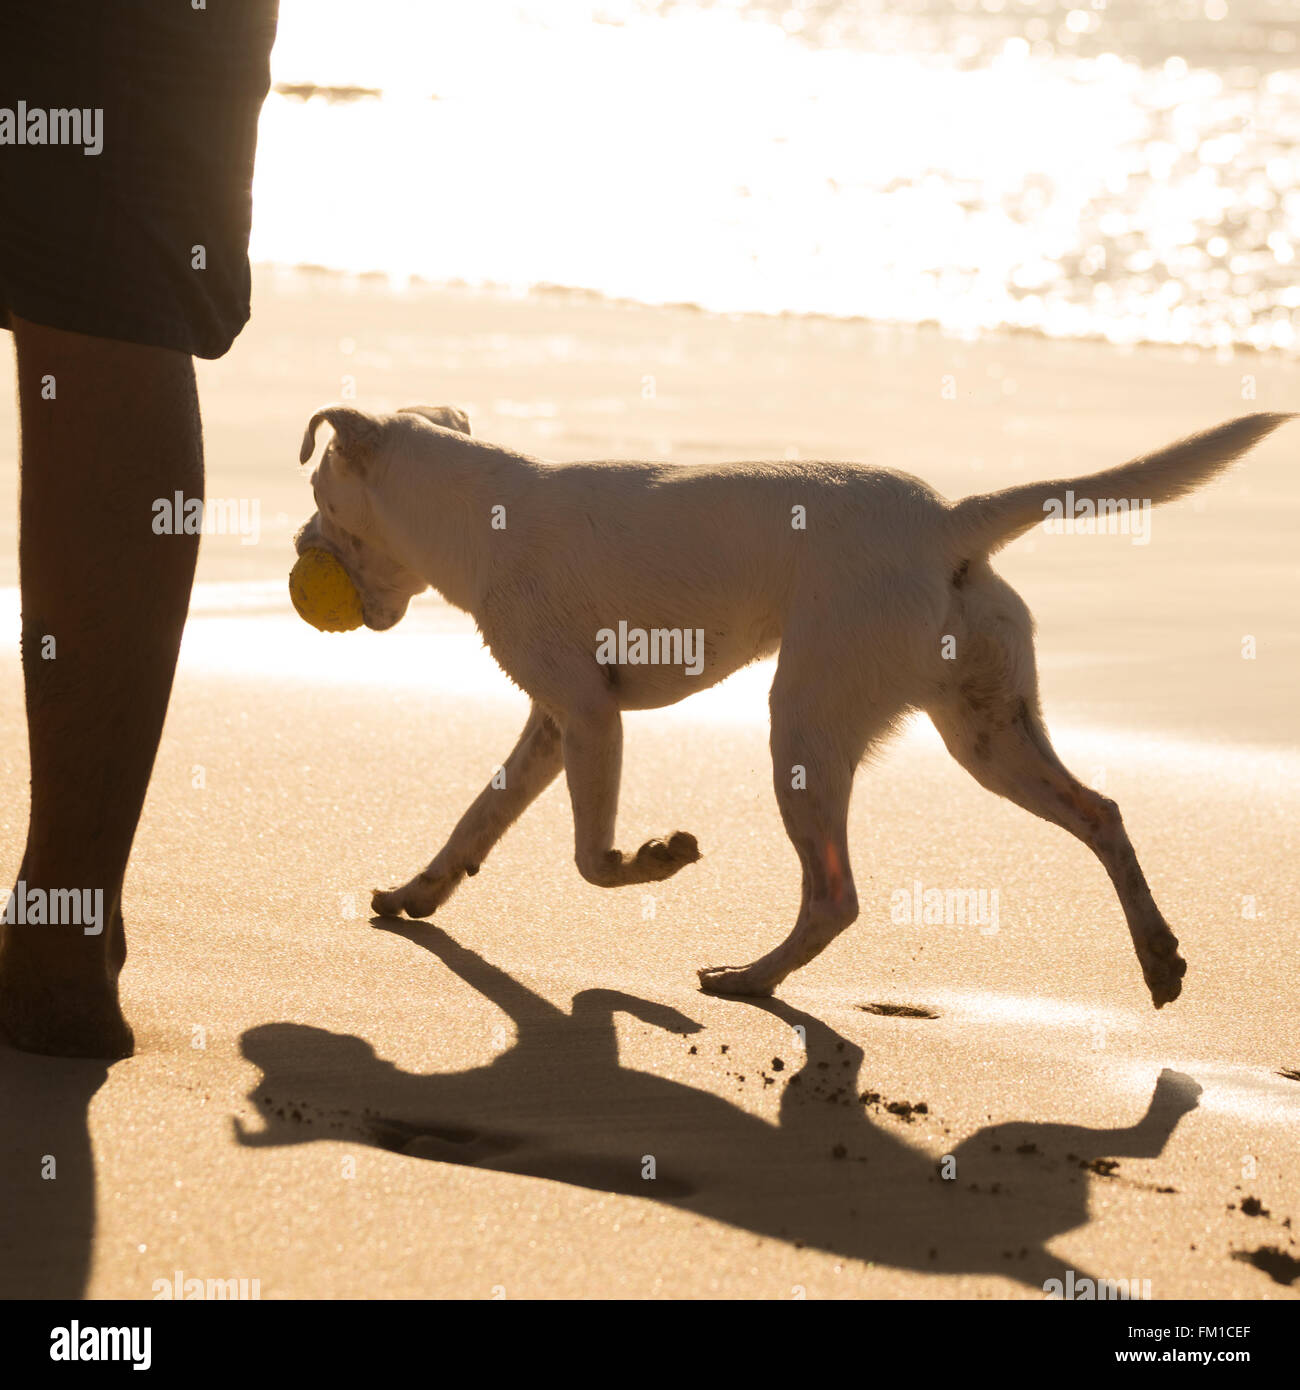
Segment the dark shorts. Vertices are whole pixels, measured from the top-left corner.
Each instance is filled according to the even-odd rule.
[[[206,9],[194,9],[189,0],[4,0],[0,5],[0,324],[8,326],[10,314],[50,327],[215,358],[225,353],[249,317],[251,189],[258,117],[269,83],[269,54],[275,34],[278,0],[209,0]]]

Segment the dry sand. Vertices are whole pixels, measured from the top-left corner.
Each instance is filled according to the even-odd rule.
[[[700,836],[704,861],[651,891],[600,892],[577,877],[564,789],[553,787],[431,925],[371,926],[367,892],[421,866],[512,743],[524,706],[456,613],[423,599],[394,633],[322,637],[295,620],[283,595],[292,533],[311,505],[295,456],[306,415],[353,376],[362,405],[456,402],[483,435],[553,458],[660,455],[687,461],[786,454],[867,459],[919,472],[951,495],[1098,467],[1244,410],[1296,407],[1300,371],[1283,363],[1011,338],[964,345],[927,332],[791,319],[736,321],[563,298],[418,291],[403,299],[376,285],[262,273],[252,323],[226,360],[201,367],[211,496],[260,498],[261,541],[206,540],[195,615],[130,878],[125,996],[140,1055],[110,1068],[0,1053],[0,1293],[151,1297],[156,1279],[257,1279],[262,1297],[1035,1297],[1062,1272],[1148,1282],[1151,1297],[1295,1297],[1300,1130],[1295,705],[1294,464],[1300,436],[1282,430],[1226,481],[1153,516],[1153,542],[1034,534],[999,562],[1038,614],[1046,713],[1066,762],[1118,800],[1155,891],[1191,962],[1183,998],[1152,1012],[1106,875],[1081,845],[977,787],[918,726],[860,775],[851,824],[862,919],[764,1006],[707,998],[693,988],[696,966],[751,959],[787,932],[798,902],[797,870],[770,793],[761,667],[674,710],[630,717],[620,824],[629,843],[681,825]],[[0,842],[11,875],[21,857],[26,773],[16,641],[3,659]],[[997,928],[899,922],[890,907],[914,885],[997,892]],[[12,392],[0,391],[0,468],[15,471]],[[3,582],[13,582],[13,512],[5,512]]]

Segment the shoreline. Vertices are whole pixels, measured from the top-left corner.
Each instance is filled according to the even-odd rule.
[[[1292,349],[1236,341],[1216,346],[1149,339],[1116,339],[1100,333],[1053,334],[1040,327],[1007,324],[964,333],[931,318],[915,320],[884,318],[855,313],[842,315],[815,310],[716,310],[692,301],[652,301],[608,293],[597,288],[543,281],[524,284],[488,281],[436,280],[417,274],[397,274],[378,268],[352,270],[322,264],[261,261],[253,263],[254,283],[259,275],[334,280],[342,291],[354,286],[383,290],[396,297],[412,292],[492,298],[516,302],[557,300],[634,311],[689,313],[731,322],[779,323],[794,320],[899,332],[931,333],[951,342],[966,345],[1018,339],[1055,344],[1076,344],[1127,353],[1165,352],[1178,354],[1188,363],[1210,359],[1220,364],[1238,357],[1274,359],[1300,365],[1300,342]]]

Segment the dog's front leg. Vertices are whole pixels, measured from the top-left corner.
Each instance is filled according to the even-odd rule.
[[[525,809],[557,776],[563,762],[559,727],[536,703],[516,745],[504,763],[499,776],[486,786],[457,824],[446,844],[424,871],[398,889],[374,892],[371,910],[378,915],[392,916],[404,913],[413,918],[427,917],[446,901],[465,876],[475,874],[488,853]]]
[[[701,857],[695,836],[682,831],[646,842],[632,855],[613,848],[621,769],[622,733],[620,710],[610,701],[599,701],[579,709],[569,709],[563,720],[563,761],[571,798],[575,829],[575,860],[582,877],[596,886],[613,887],[664,880]]]

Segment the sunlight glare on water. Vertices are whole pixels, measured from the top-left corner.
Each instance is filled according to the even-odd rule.
[[[1212,35],[1192,58],[1132,39],[1122,53],[1099,46],[1130,34],[1122,4],[1091,11],[1046,3],[1020,6],[1019,28],[1043,39],[977,25],[977,38],[884,15],[867,25],[871,5],[588,4],[586,0],[477,0],[473,6],[285,0],[273,67],[277,87],[264,108],[255,192],[254,259],[522,289],[552,283],[648,302],[693,302],[711,310],[834,314],[939,324],[957,334],[1013,326],[1065,337],[1293,350],[1300,313],[1294,261],[1300,228],[1300,75],[1277,62],[1295,27],[1262,0],[1257,23],[1200,20],[1174,32]],[[978,6],[934,2],[929,15],[955,21]]]

